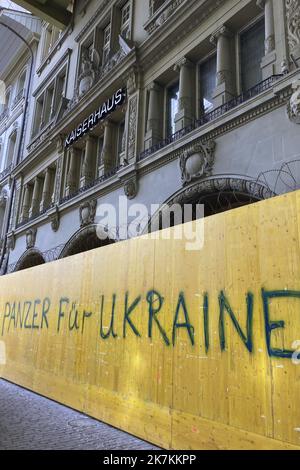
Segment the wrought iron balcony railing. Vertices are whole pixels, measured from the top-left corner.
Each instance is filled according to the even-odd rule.
[[[17,222],[16,228],[19,228],[35,220],[39,217],[46,213],[48,210],[54,206],[54,204],[50,204],[50,205],[42,210],[37,212],[33,215],[32,216],[25,219],[18,223]]]
[[[246,102],[252,98],[270,89],[277,80],[283,76],[281,75],[274,75],[256,85],[252,88],[244,92],[223,105],[210,112],[204,114],[197,120],[196,120],[188,126],[162,140],[148,149],[141,152],[138,158],[139,161],[143,160],[159,150],[177,141],[194,130],[201,127],[206,124],[224,115],[229,111]]]
[[[99,184],[111,178],[116,175],[116,174],[120,167],[116,167],[111,170],[103,175],[97,178],[90,183],[84,186],[73,192],[69,195],[65,196],[60,199],[59,204],[61,205],[71,200],[80,194],[84,193],[85,192]]]

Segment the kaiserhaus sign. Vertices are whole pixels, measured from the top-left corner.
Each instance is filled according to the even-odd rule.
[[[65,141],[65,148],[69,147],[74,143],[81,137],[87,133],[93,128],[100,122],[102,121],[118,107],[124,103],[126,96],[126,89],[120,89],[114,93],[114,95],[105,102],[93,113],[75,128],[68,136]]]

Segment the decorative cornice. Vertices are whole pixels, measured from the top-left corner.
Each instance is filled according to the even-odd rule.
[[[198,0],[190,0],[181,5],[182,14],[171,15],[168,21],[168,28],[162,27],[156,30],[156,33],[150,36],[143,44],[139,52],[140,60],[141,65],[145,70],[149,68],[160,59],[165,56],[170,52],[170,48],[174,49],[176,45],[181,43],[183,39],[200,25],[205,19],[213,14],[226,0],[204,0],[201,2]],[[183,21],[184,14],[186,8],[187,18]]]
[[[232,35],[232,33],[228,27],[224,25],[223,24],[220,28],[211,35],[210,40],[211,43],[216,46],[219,38],[222,36],[227,37],[231,37]]]

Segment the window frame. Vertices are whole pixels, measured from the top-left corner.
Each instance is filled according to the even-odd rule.
[[[202,114],[200,111],[201,89],[201,85],[200,82],[201,78],[200,67],[214,56],[216,56],[216,60],[217,58],[217,48],[215,47],[214,49],[200,59],[196,64],[196,104],[197,102],[196,111],[196,119],[200,118]],[[216,87],[218,85],[215,85],[215,89]],[[213,111],[214,107],[214,105],[212,109]]]
[[[242,68],[241,45],[241,36],[248,31],[253,27],[259,22],[263,20],[265,16],[263,11],[249,22],[239,29],[237,31],[235,35],[235,39],[236,61],[236,77],[237,91],[237,95],[240,95],[243,91],[242,80]]]
[[[176,77],[166,85],[165,84],[164,97],[164,108],[165,112],[164,117],[164,126],[163,133],[165,138],[167,138],[174,134],[173,133],[169,133],[169,116],[169,102],[168,98],[169,90],[173,88],[178,84],[178,89],[180,88],[180,84],[179,77]]]
[[[126,39],[130,40],[132,39],[132,35],[133,15],[133,0],[126,0],[120,7],[120,13],[121,17],[120,24],[120,34],[126,41]],[[127,22],[127,25],[122,23],[123,19],[123,11],[128,4],[129,8],[129,14]],[[126,35],[125,39],[122,35],[122,28],[124,25],[128,26],[128,30],[129,32],[127,37]]]

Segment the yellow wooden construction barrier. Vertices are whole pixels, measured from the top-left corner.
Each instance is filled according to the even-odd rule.
[[[0,371],[2,377],[163,447],[179,449],[300,449],[300,369],[298,353],[300,349],[300,191],[291,194],[204,219],[205,244],[202,250],[187,251],[187,240],[169,240],[141,238],[102,248],[0,278]]]

